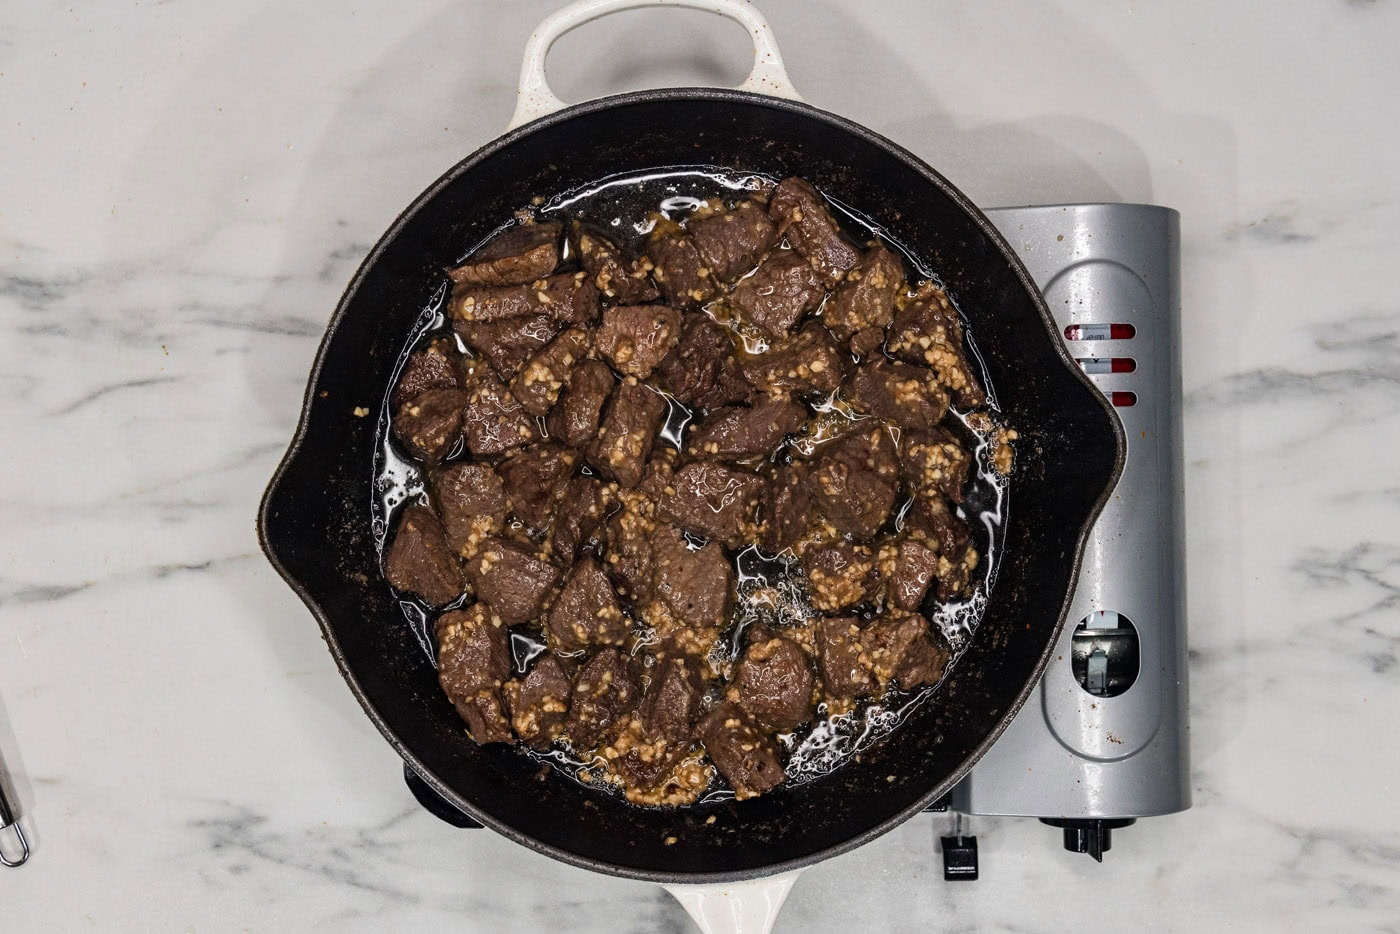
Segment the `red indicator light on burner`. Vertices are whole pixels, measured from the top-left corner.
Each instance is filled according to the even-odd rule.
[[[1064,331],[1066,339],[1073,341],[1084,340],[1121,340],[1132,339],[1136,332],[1134,325],[1122,323],[1103,324],[1099,322],[1067,326]]]
[[[1131,407],[1135,405],[1137,397],[1135,393],[1127,391],[1115,391],[1110,393],[1110,400],[1115,407]]]
[[[1135,360],[1131,358],[1113,358],[1093,357],[1091,358],[1077,358],[1077,361],[1085,372],[1091,375],[1100,375],[1114,373],[1130,373],[1135,371],[1136,367]]]

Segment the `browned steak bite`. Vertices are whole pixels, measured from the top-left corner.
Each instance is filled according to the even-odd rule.
[[[937,551],[924,542],[911,538],[894,545],[885,546],[880,555],[881,572],[888,584],[888,599],[891,607],[912,612],[919,610],[930,586],[937,576],[939,556]]]
[[[408,450],[410,454],[427,465],[434,465],[443,459],[461,436],[463,408],[469,394],[457,389],[432,389],[412,397],[397,410],[392,425],[394,435]]]
[[[530,447],[501,462],[497,468],[510,501],[510,513],[533,533],[539,533],[548,528],[554,517],[577,458],[576,453],[554,444],[546,443]]]
[[[918,431],[932,429],[942,420],[948,409],[948,397],[927,368],[889,361],[882,357],[874,357],[853,368],[843,388],[843,394],[857,411],[892,421],[903,428]]]
[[[654,301],[660,295],[649,275],[652,265],[651,259],[629,257],[609,239],[596,231],[580,227],[575,235],[580,263],[601,295],[611,301],[623,304],[639,304]]]
[[[822,612],[832,613],[850,609],[873,599],[881,584],[875,555],[869,547],[841,541],[811,546],[803,552],[801,562],[808,579],[810,600],[813,607]]]
[[[607,571],[616,584],[619,594],[635,607],[651,599],[653,591],[653,571],[654,565],[650,537],[656,525],[654,519],[634,508],[625,507],[609,519],[604,559]]]
[[[941,677],[949,657],[947,650],[931,633],[928,621],[917,613],[898,613],[878,619],[868,627],[867,651],[873,673],[883,686],[893,681],[906,690],[935,683]]]
[[[547,624],[550,646],[555,651],[572,654],[594,645],[624,645],[630,630],[630,623],[622,613],[611,585],[596,559],[586,556],[573,565],[558,597],[548,612]]]
[[[551,555],[564,567],[573,562],[584,549],[596,552],[605,535],[605,521],[615,502],[610,490],[596,477],[576,476],[568,481],[558,505],[550,538]]]
[[[505,489],[501,478],[490,465],[478,463],[455,463],[442,468],[432,476],[433,497],[445,528],[449,545],[462,557],[471,557],[486,538],[501,533],[507,511]]]
[[[699,548],[691,548],[680,532],[670,526],[658,525],[652,537],[654,595],[666,604],[676,619],[687,627],[700,628],[720,626],[727,621],[731,607],[730,598],[734,575],[729,563],[718,545],[709,543]]]
[[[598,293],[584,272],[554,274],[525,284],[497,287],[458,287],[454,289],[449,308],[452,318],[457,321],[483,323],[510,318],[544,316],[566,324],[588,323],[597,319],[599,306]]]
[[[951,433],[943,429],[935,427],[928,431],[908,434],[900,440],[899,455],[906,479],[912,489],[921,497],[943,498],[954,504],[962,503],[972,460],[971,456]]]
[[[656,435],[664,420],[667,408],[664,398],[629,376],[617,385],[609,402],[596,438],[588,449],[589,462],[605,476],[616,481],[624,489],[634,487],[640,481]]]
[[[507,628],[480,603],[465,609],[446,613],[436,621],[437,657],[440,685],[460,716],[467,722],[470,735],[477,743],[508,742],[513,738],[501,706],[499,689],[510,670]]]
[[[439,606],[455,600],[464,591],[464,576],[461,568],[451,553],[441,524],[429,508],[415,505],[406,509],[400,519],[394,539],[387,552],[385,574],[390,584],[400,590],[416,594],[430,605]]]
[[[537,438],[534,420],[525,413],[520,404],[496,376],[488,371],[477,373],[474,385],[470,388],[462,414],[462,428],[468,448],[474,456],[483,457],[497,455],[529,443]]]
[[[599,352],[610,361],[620,374],[634,376],[640,379],[647,377],[679,340],[681,335],[681,315],[677,310],[663,305],[610,306],[603,313],[602,322],[596,333],[596,342]]]
[[[762,257],[778,243],[777,229],[762,206],[747,200],[738,204],[733,210],[690,220],[687,226],[701,257],[719,281],[729,284],[754,267]]]
[[[743,800],[761,794],[781,783],[787,777],[778,758],[776,744],[759,726],[748,712],[735,703],[725,702],[716,707],[700,721],[698,732],[710,757],[720,773],[734,790],[736,799]]]
[[[930,283],[923,283],[916,294],[897,313],[890,329],[887,349],[895,358],[931,367],[940,381],[951,393],[958,406],[966,410],[986,405],[986,396],[965,354],[963,326],[960,317],[943,291]]]
[[[545,654],[538,658],[529,673],[522,679],[512,679],[503,686],[502,693],[511,724],[517,736],[528,745],[543,749],[558,737],[566,718],[573,686],[556,656]]]
[[[636,707],[641,695],[636,665],[630,657],[611,647],[604,647],[596,652],[575,675],[572,703],[564,731],[577,751],[593,749],[613,725]]]
[[[460,355],[450,338],[436,338],[425,347],[413,353],[406,361],[391,399],[392,408],[396,411],[409,401],[427,391],[437,389],[461,389],[461,381],[459,369]]]
[[[844,236],[821,196],[809,182],[797,177],[791,177],[782,181],[774,190],[770,198],[768,209],[780,232],[797,251],[807,259],[829,287],[834,285],[860,260],[860,250]]]
[[[547,424],[549,434],[570,447],[581,448],[596,437],[603,407],[611,393],[616,380],[608,366],[599,360],[582,360],[574,367],[560,401],[549,414]]]
[[[536,416],[544,416],[551,410],[568,380],[575,364],[587,354],[589,334],[582,329],[571,328],[559,334],[553,341],[533,355],[511,381],[510,389],[527,413]]]
[[[764,484],[762,478],[752,473],[735,469],[717,461],[698,460],[688,464],[677,471],[672,481],[673,495],[663,498],[658,504],[658,510],[662,517],[693,533],[732,548],[743,544]]]
[[[696,308],[717,296],[717,286],[709,268],[701,257],[693,238],[685,233],[670,233],[652,238],[646,251],[654,266],[652,276],[668,304],[680,308]]]
[[[784,337],[802,315],[816,308],[826,295],[821,279],[807,262],[796,252],[785,250],[772,253],[753,274],[741,280],[727,299],[742,321],[755,326],[774,339]]]
[[[798,431],[807,420],[807,410],[789,397],[781,396],[776,397],[764,396],[751,407],[726,407],[717,409],[691,429],[686,445],[694,455],[738,459],[770,456],[788,434]]]
[[[523,545],[500,538],[487,539],[476,557],[468,563],[467,569],[478,599],[507,625],[514,625],[531,621],[539,617],[547,598],[560,579],[560,570],[553,565],[540,559]]]
[[[856,616],[824,617],[817,622],[815,632],[818,654],[818,666],[825,691],[831,698],[849,700],[874,692],[877,684],[868,664],[867,643],[871,641]]]
[[[638,708],[633,727],[636,733],[625,752],[614,764],[629,782],[641,788],[653,788],[689,748],[692,742],[694,724],[702,694],[701,679],[697,661],[686,656],[660,657],[649,672],[650,679]]]
[[[746,401],[751,397],[753,389],[743,374],[735,357],[733,341],[723,327],[704,314],[689,314],[681,340],[658,368],[658,374],[664,387],[684,404],[705,409]]]
[[[921,497],[914,500],[904,522],[911,531],[911,537],[918,537],[939,552],[937,579],[938,583],[937,592],[940,600],[948,600],[964,592],[970,583],[972,573],[979,561],[979,554],[972,545],[966,524],[954,516],[943,499]]]
[[[893,506],[899,483],[899,472],[895,446],[886,428],[878,425],[855,431],[825,446],[813,466],[809,488],[817,509],[839,531],[853,536],[860,541],[869,541],[884,523]]]
[[[761,545],[768,554],[776,554],[790,548],[807,534],[815,517],[809,488],[808,469],[804,464],[796,463],[791,465],[777,468],[767,482],[762,502],[761,515],[763,526]]]
[[[543,315],[537,315],[486,322],[472,322],[454,321],[453,328],[468,346],[483,357],[503,380],[510,380],[530,357],[544,348],[563,327],[562,323]]]
[[[811,321],[795,335],[776,344],[763,354],[745,360],[742,365],[745,374],[753,385],[769,393],[829,394],[840,386],[844,376],[848,356],[833,341],[829,334],[819,322]]]
[[[903,284],[904,272],[901,259],[881,244],[876,244],[865,252],[855,266],[848,271],[845,280],[834,292],[822,311],[822,321],[838,340],[851,343],[856,334],[867,329],[882,329],[893,320],[895,298]],[[856,351],[866,355],[869,349]]]
[[[551,274],[559,261],[559,239],[562,226],[557,221],[514,225],[502,232],[460,265],[447,271],[454,283],[470,286],[505,286],[528,283]]]
[[[814,676],[805,652],[794,642],[763,629],[750,631],[747,647],[738,663],[729,698],[735,700],[766,728],[786,732],[807,721],[811,713]]]

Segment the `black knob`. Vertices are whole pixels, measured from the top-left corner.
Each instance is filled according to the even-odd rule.
[[[1063,845],[1066,850],[1077,853],[1086,853],[1102,863],[1104,853],[1111,849],[1111,830],[1132,825],[1137,820],[1132,818],[1112,819],[1086,819],[1042,818],[1043,823],[1063,829]]]

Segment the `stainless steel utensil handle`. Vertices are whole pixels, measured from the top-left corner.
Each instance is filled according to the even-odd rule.
[[[15,812],[6,795],[3,780],[0,780],[0,865],[15,867],[22,865],[28,860],[30,853],[29,845],[18,822]],[[7,855],[4,834],[6,830],[10,830],[20,845],[20,856],[13,858]]]
[[[754,51],[754,64],[748,76],[736,89],[801,101],[786,72],[771,30],[764,16],[747,0],[578,0],[544,20],[532,34],[526,46],[520,76],[517,106],[506,130],[511,130],[568,106],[550,90],[545,74],[544,61],[553,43],[564,34],[584,24],[613,13],[644,7],[679,7],[713,12],[738,22],[751,34]]]

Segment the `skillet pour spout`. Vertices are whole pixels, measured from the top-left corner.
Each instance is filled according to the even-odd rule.
[[[947,792],[993,742],[1032,691],[1059,633],[1087,530],[1120,473],[1124,447],[1119,420],[1065,352],[1044,303],[1022,265],[984,216],[950,183],[915,156],[859,125],[798,102],[727,89],[668,89],[615,96],[564,109],[501,136],[451,169],[404,211],[359,268],[330,321],[312,370],[297,432],[263,499],[258,530],[268,559],[310,608],[349,687],[388,742],[434,791],[469,816],[522,844],[574,865],[627,877],[670,883],[737,881],[798,868],[854,848],[897,825]],[[796,174],[866,217],[882,219],[908,252],[929,262],[964,312],[1000,416],[1018,433],[1002,559],[980,624],[932,702],[918,705],[894,734],[826,776],[740,803],[729,800],[674,810],[639,808],[585,787],[504,745],[474,746],[438,686],[434,666],[410,629],[381,573],[371,511],[377,425],[354,410],[381,412],[407,337],[446,280],[443,271],[534,195],[548,196],[608,176],[700,163],[780,178]]]

